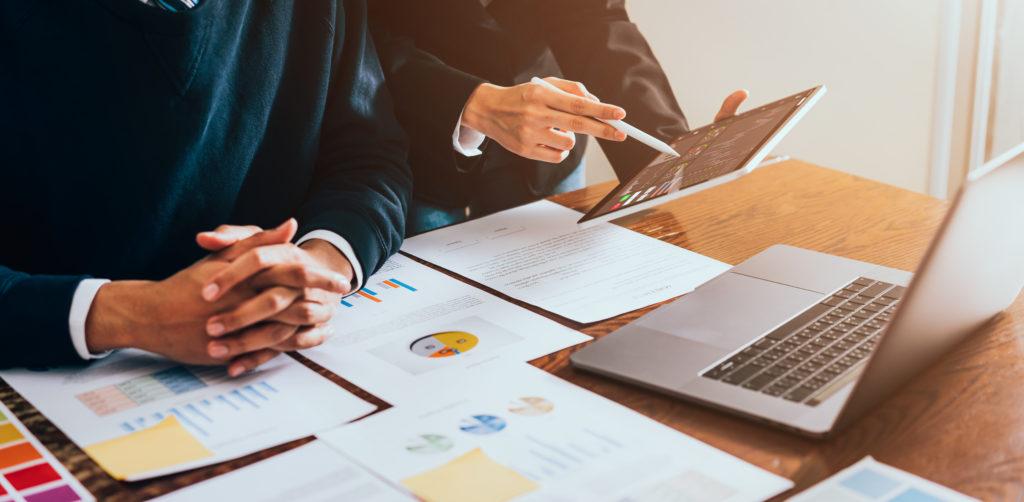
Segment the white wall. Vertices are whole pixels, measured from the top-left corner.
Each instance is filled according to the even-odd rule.
[[[772,0],[721,0],[700,2],[677,0],[633,0],[626,4],[631,17],[647,38],[664,67],[682,107],[693,128],[710,122],[726,94],[738,88],[747,88],[751,94],[747,107],[769,102],[820,83],[826,84],[829,92],[777,148],[775,152],[924,193],[928,185],[929,160],[938,63],[942,2],[931,0]],[[588,184],[615,178],[595,141],[588,152]]]

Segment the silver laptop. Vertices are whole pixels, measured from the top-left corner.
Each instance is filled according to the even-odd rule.
[[[654,311],[572,355],[571,360],[575,366],[784,427],[807,435],[823,436],[850,423],[1013,302],[1024,285],[1024,150],[1022,146],[992,161],[971,175],[959,192],[916,274],[789,246],[773,246],[738,265],[681,298]]]

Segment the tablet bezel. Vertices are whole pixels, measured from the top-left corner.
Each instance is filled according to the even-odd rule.
[[[683,189],[646,200],[642,202],[610,211],[600,215],[593,214],[598,208],[602,207],[624,187],[646,170],[662,164],[669,159],[663,153],[656,156],[627,180],[621,182],[597,203],[590,208],[578,222],[582,227],[597,223],[617,219],[637,212],[738,178],[752,171],[821,97],[826,91],[825,85],[821,85],[793,94],[727,119],[706,125],[673,139],[670,145],[687,136],[700,133],[706,134],[711,128],[730,122],[778,102],[809,91],[808,97],[801,103],[755,147],[737,169]]]

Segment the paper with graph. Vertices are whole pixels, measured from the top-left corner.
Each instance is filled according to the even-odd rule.
[[[364,288],[357,294],[346,297],[331,322],[337,334],[324,345],[302,352],[305,356],[362,388],[393,404],[403,403],[422,393],[448,387],[463,380],[469,368],[498,361],[524,362],[585,341],[590,337],[503,300],[401,255],[390,257],[381,270],[367,280]]]
[[[376,408],[287,356],[280,356],[254,372],[238,378],[230,378],[223,367],[184,366],[142,351],[125,350],[81,368],[63,368],[46,371],[10,370],[0,372],[2,377],[115,478],[129,480],[147,478],[227,460],[327,429],[372,412]]]
[[[480,368],[462,381],[370,417],[317,435],[351,458],[428,502],[473,502],[577,500],[600,501],[761,501],[792,487],[792,483],[534,367],[523,363]]]

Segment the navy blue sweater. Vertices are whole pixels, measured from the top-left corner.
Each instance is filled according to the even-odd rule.
[[[137,0],[30,0],[0,4],[0,222],[0,367],[65,364],[79,361],[70,340],[68,318],[73,292],[84,277],[161,280],[204,256],[193,235],[223,223],[273,226],[294,215],[300,223],[299,236],[316,228],[331,230],[350,241],[367,276],[400,247],[412,178],[406,162],[406,139],[397,124],[366,25],[364,0],[205,0],[191,12],[169,13],[143,5]]]

